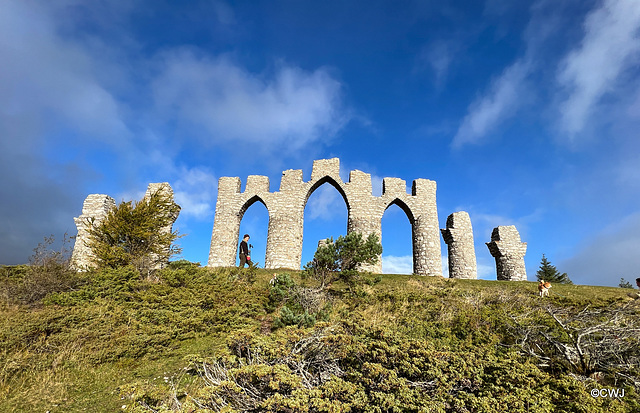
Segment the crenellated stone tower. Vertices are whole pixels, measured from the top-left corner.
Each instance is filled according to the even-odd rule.
[[[453,213],[447,218],[446,229],[441,229],[442,235],[448,247],[448,252],[449,278],[477,279],[477,267],[472,226],[468,212],[461,211]]]
[[[239,177],[223,177],[219,179],[216,208],[208,266],[213,267],[235,266],[241,220],[246,210],[255,202],[263,202],[269,214],[268,235],[266,251],[265,268],[278,268],[299,269],[301,264],[304,209],[311,194],[325,182],[335,187],[344,199],[348,212],[347,233],[358,232],[365,237],[372,233],[381,237],[381,219],[384,212],[390,205],[396,204],[405,212],[412,226],[414,273],[422,275],[442,275],[439,228],[436,205],[436,182],[425,179],[413,180],[411,195],[407,194],[405,181],[398,178],[384,178],[381,197],[372,196],[371,174],[356,170],[350,172],[349,182],[343,182],[339,175],[340,167],[338,158],[314,160],[310,181],[304,182],[302,170],[288,170],[283,172],[278,192],[270,192],[268,177],[252,175],[248,177],[245,192],[240,192],[241,182]],[[376,265],[367,269],[380,273],[383,267],[379,259]]]
[[[522,242],[519,234],[515,226],[499,226],[493,229],[490,243],[486,243],[489,249],[491,254],[496,260],[497,279],[509,281],[526,281],[527,279],[524,257],[527,247],[527,243]]]

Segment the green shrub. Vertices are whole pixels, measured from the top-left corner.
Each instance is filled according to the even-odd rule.
[[[286,326],[291,326],[295,325],[303,327],[312,327],[316,322],[316,320],[327,320],[331,311],[331,305],[326,296],[326,292],[316,288],[307,288],[296,285],[288,272],[276,275],[270,284],[268,300],[265,307],[269,313],[274,312],[280,306],[280,315],[274,320],[273,327],[277,329]]]
[[[376,234],[370,234],[367,239],[363,239],[362,234],[355,232],[351,232],[345,236],[341,236],[334,242],[332,238],[328,243],[319,247],[314,255],[314,259],[305,265],[303,276],[315,279],[320,283],[320,288],[323,289],[334,281],[342,280],[352,287],[360,280],[360,274],[358,270],[362,265],[371,265],[376,263],[382,253],[382,247]]]
[[[87,244],[91,251],[97,268],[117,268],[132,265],[141,275],[148,276],[154,269],[165,264],[170,258],[182,250],[173,242],[180,237],[177,231],[167,231],[166,228],[172,224],[180,211],[180,207],[174,203],[171,197],[161,190],[157,190],[148,197],[138,202],[122,202],[117,206],[109,211],[105,219],[97,223],[94,218],[87,219],[86,224],[88,228],[89,238]]]
[[[311,327],[315,325],[316,321],[316,316],[313,314],[309,314],[306,310],[302,313],[295,314],[289,307],[283,306],[280,312],[280,316],[274,320],[274,328],[279,328],[288,326]]]
[[[31,305],[38,303],[50,294],[55,293],[75,290],[88,281],[84,275],[71,270],[69,264],[70,254],[69,241],[65,234],[61,248],[55,251],[50,247],[55,241],[53,236],[45,237],[44,242],[39,243],[30,259],[30,265],[9,266],[0,268],[0,292],[7,303],[13,303]]]

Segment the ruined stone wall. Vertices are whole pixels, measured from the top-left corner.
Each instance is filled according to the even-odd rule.
[[[446,229],[440,229],[445,242],[448,246],[448,252],[449,278],[477,279],[477,265],[474,244],[473,232],[470,218],[467,212],[462,211],[453,213],[447,218]]]
[[[240,192],[241,186],[240,178],[220,177],[208,267],[234,266],[236,261],[240,222],[246,210],[255,202],[261,202],[266,206],[269,216],[268,236],[265,263],[265,268],[280,268],[299,269],[301,264],[304,209],[311,194],[324,183],[332,184],[344,199],[348,212],[347,233],[354,231],[362,233],[365,238],[372,233],[381,237],[381,219],[384,212],[391,204],[397,204],[407,213],[413,229],[414,273],[424,275],[442,275],[439,230],[435,196],[436,182],[420,178],[413,182],[412,195],[407,194],[405,181],[397,178],[384,178],[383,183],[383,193],[379,198],[372,195],[371,175],[358,170],[350,171],[349,182],[344,183],[339,175],[340,167],[338,158],[314,160],[311,178],[307,183],[303,181],[302,170],[288,170],[283,172],[278,192],[270,192],[268,176],[248,176],[245,192]],[[383,270],[379,259],[377,264],[367,269],[377,272]]]
[[[93,260],[93,255],[87,244],[89,239],[88,229],[90,228],[89,222],[93,221],[94,225],[99,225],[105,218],[108,214],[110,210],[116,206],[115,200],[108,195],[100,194],[89,194],[83,203],[82,214],[74,219],[78,232],[76,237],[71,260],[71,267],[78,271],[86,270],[95,267]]]
[[[490,243],[486,243],[489,249],[491,254],[496,260],[497,279],[509,281],[527,281],[524,257],[526,253],[527,243],[521,242],[520,236],[515,226],[499,226],[493,229]]]
[[[107,195],[101,194],[89,194],[83,204],[82,214],[78,217],[74,218],[78,233],[76,238],[71,260],[71,267],[79,271],[90,269],[95,267],[94,260],[94,256],[87,244],[89,240],[89,235],[88,230],[91,221],[95,225],[99,225],[106,217],[111,209],[116,208],[116,203],[114,199]],[[165,193],[173,201],[173,191],[168,182],[162,183],[150,183],[145,194],[144,199],[149,199],[150,195],[158,191]],[[178,216],[177,212],[170,224],[160,230],[171,233],[173,224]],[[163,267],[165,263],[160,263],[157,268]]]

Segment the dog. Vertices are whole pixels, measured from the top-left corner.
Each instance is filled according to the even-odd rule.
[[[549,294],[549,289],[553,286],[548,282],[543,281],[545,280],[540,280],[540,282],[538,286],[540,297],[548,296]]]

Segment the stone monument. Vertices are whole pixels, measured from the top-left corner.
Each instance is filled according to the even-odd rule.
[[[310,181],[304,182],[302,170],[287,170],[283,172],[279,191],[271,192],[268,176],[248,176],[245,191],[241,192],[241,182],[239,177],[220,177],[218,185],[218,192],[208,267],[230,267],[235,265],[238,245],[240,222],[246,210],[257,201],[263,203],[267,209],[269,218],[265,263],[265,268],[299,269],[301,262],[304,209],[311,194],[325,182],[335,187],[344,199],[348,212],[347,233],[358,231],[366,238],[372,233],[381,237],[381,219],[384,212],[390,205],[396,204],[405,212],[412,226],[413,270],[415,274],[437,276],[442,276],[440,245],[440,238],[436,202],[436,182],[428,179],[417,179],[413,181],[411,194],[407,193],[405,180],[397,178],[383,178],[382,196],[372,196],[371,174],[356,170],[350,171],[349,182],[343,182],[339,175],[340,169],[339,158],[314,160]],[[377,264],[366,269],[378,273],[382,271],[382,265],[379,259]]]
[[[477,279],[477,267],[472,227],[470,218],[467,212],[462,211],[453,213],[447,218],[446,229],[441,229],[442,235],[448,247],[449,278]]]
[[[527,243],[521,241],[520,236],[515,226],[499,226],[493,229],[490,243],[486,243],[489,249],[491,254],[496,260],[497,279],[509,281],[527,281],[524,257],[527,247]]]
[[[89,194],[83,203],[82,214],[74,219],[78,232],[76,237],[71,259],[71,267],[78,271],[86,270],[95,266],[93,262],[94,255],[87,244],[89,239],[88,224],[91,219],[95,225],[99,225],[106,217],[111,209],[116,207],[116,201],[108,195],[100,194]]]

